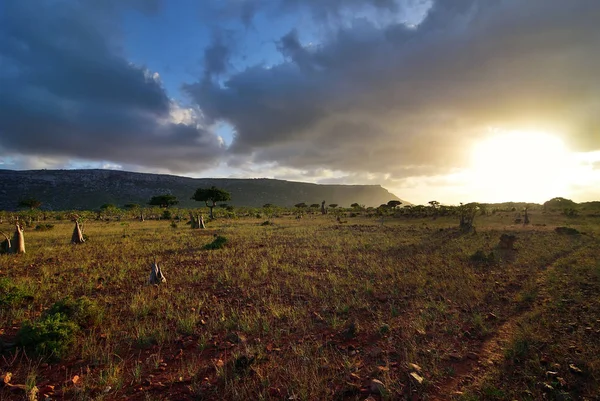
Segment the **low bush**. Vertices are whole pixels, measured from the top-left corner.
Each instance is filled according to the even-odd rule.
[[[208,250],[214,250],[223,248],[226,243],[227,243],[227,239],[225,237],[221,236],[217,236],[212,243],[206,244],[203,248],[203,249]]]

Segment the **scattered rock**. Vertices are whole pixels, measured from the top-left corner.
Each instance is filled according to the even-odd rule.
[[[554,389],[550,384],[546,383],[540,383],[540,388],[541,386],[542,391],[547,392],[553,392],[554,390]]]
[[[422,370],[422,368],[418,365],[413,363],[409,363],[408,366],[411,370],[417,372],[421,372]]]
[[[411,378],[417,382],[418,384],[422,384],[424,380],[424,378],[415,372],[411,372],[410,374]]]
[[[583,374],[583,371],[575,365],[574,364],[570,364],[569,367],[569,369],[571,372],[572,373],[580,375]]]
[[[456,353],[450,353],[449,356],[450,359],[455,361],[459,361],[462,360],[462,356],[460,354]]]
[[[472,360],[476,360],[475,361],[479,359],[479,357],[477,353],[473,352],[468,352],[467,354],[467,358]]]
[[[386,393],[386,388],[382,381],[376,379],[372,379],[369,386],[371,392],[374,394],[382,395]]]

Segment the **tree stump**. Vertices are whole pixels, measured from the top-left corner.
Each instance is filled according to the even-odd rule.
[[[15,232],[13,236],[12,246],[11,251],[11,253],[16,254],[26,253],[25,249],[24,230],[22,226],[20,226],[17,222]]]
[[[190,220],[191,228],[194,229],[205,229],[205,225],[203,217],[201,214],[197,215],[194,215],[191,211],[190,214]]]
[[[82,231],[78,221],[75,221],[75,225],[72,236],[71,241],[71,243],[76,244],[81,244],[85,242],[84,238],[83,237]]]
[[[157,262],[154,262],[151,267],[151,272],[149,277],[148,284],[153,285],[158,285],[166,282],[166,278],[164,276]]]

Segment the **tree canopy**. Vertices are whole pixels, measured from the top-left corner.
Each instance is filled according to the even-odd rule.
[[[213,209],[216,205],[217,202],[225,202],[231,200],[231,194],[227,191],[213,186],[209,188],[198,188],[193,195],[192,199],[198,201],[203,201],[210,210],[210,219],[214,218],[213,213]]]
[[[153,196],[148,203],[149,205],[162,207],[167,208],[174,205],[178,204],[179,202],[175,196],[171,194],[165,194],[161,195]]]
[[[31,209],[31,210],[39,208],[41,206],[42,202],[34,198],[28,198],[26,199],[20,200],[18,204],[19,207],[27,207]]]
[[[394,209],[402,204],[402,202],[398,200],[389,200],[387,204],[390,208]]]

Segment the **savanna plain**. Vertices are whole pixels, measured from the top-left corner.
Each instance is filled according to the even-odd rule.
[[[538,209],[529,212],[530,224],[516,223],[513,210],[476,215],[475,230],[460,230],[457,216],[368,215],[364,212],[337,214],[304,213],[300,219],[293,211],[209,220],[205,229],[191,229],[185,220],[87,219],[83,224],[86,243],[70,244],[73,221],[50,219],[25,228],[26,254],[0,255],[0,399],[5,400],[420,400],[599,400],[600,396],[600,216],[592,214],[567,215]],[[153,262],[159,265],[167,281],[158,285],[147,284]],[[501,234],[515,237],[514,246],[499,246]],[[0,230],[11,234],[15,227],[5,218]]]

